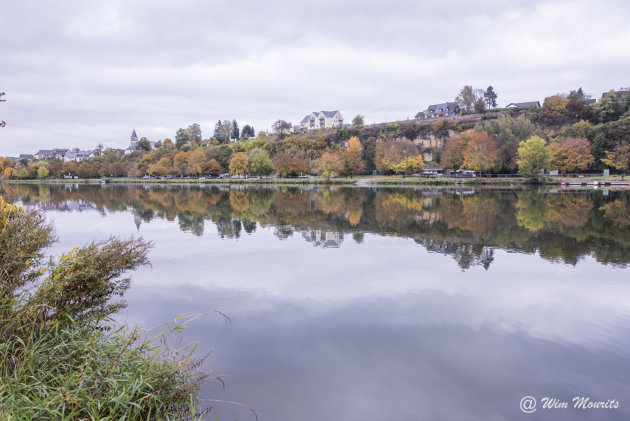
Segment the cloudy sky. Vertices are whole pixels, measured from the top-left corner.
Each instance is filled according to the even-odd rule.
[[[307,112],[339,109],[347,121],[360,112],[368,123],[409,118],[432,103],[453,100],[464,83],[479,88],[494,86],[500,106],[513,101],[541,100],[548,95],[581,87],[598,99],[604,91],[630,85],[630,25],[630,3],[624,0],[576,1],[464,1],[436,2],[414,1],[327,0],[293,2],[272,0],[262,1],[62,1],[48,2],[22,0],[18,2],[3,1],[0,22],[0,89],[8,102],[0,104],[0,118],[8,123],[0,132],[0,156],[36,152],[39,148],[66,147],[94,148],[99,142],[108,147],[127,147],[132,129],[152,140],[174,137],[176,129],[195,122],[200,123],[204,137],[210,136],[217,119],[236,119],[241,126],[249,122],[257,131],[270,129],[272,122],[281,118],[297,124]]]

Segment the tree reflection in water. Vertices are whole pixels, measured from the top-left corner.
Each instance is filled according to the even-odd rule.
[[[630,191],[614,191],[544,192],[535,190],[511,191],[483,190],[478,191],[449,189],[439,190],[329,188],[227,187],[101,186],[2,184],[0,188],[0,195],[19,198],[24,204],[62,211],[130,212],[137,227],[156,218],[177,221],[180,229],[197,236],[209,235],[205,224],[212,223],[222,238],[237,239],[242,235],[255,233],[258,227],[270,227],[280,240],[297,234],[316,247],[341,247],[346,233],[359,245],[363,242],[365,233],[410,238],[430,251],[452,256],[463,270],[475,266],[489,267],[495,259],[494,249],[531,253],[538,252],[543,258],[575,265],[584,256],[593,255],[598,262],[625,265],[630,261]]]

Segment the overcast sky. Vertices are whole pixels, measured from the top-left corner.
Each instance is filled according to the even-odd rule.
[[[364,114],[367,123],[409,118],[433,103],[453,100],[464,83],[479,89],[494,86],[500,106],[515,101],[543,100],[545,96],[581,87],[598,99],[604,91],[630,85],[630,2],[622,0],[576,1],[456,1],[444,2],[402,1],[228,1],[52,1],[2,1],[0,20],[0,89],[8,102],[0,104],[0,118],[8,123],[0,132],[0,156],[35,152],[41,148],[66,147],[94,148],[99,142],[108,147],[127,147],[132,129],[152,140],[173,138],[177,129],[199,122],[204,138],[211,135],[217,119],[236,119],[240,126],[251,123],[257,131],[269,129],[273,121],[281,118],[296,124],[310,111],[338,109],[348,122],[358,113]]]

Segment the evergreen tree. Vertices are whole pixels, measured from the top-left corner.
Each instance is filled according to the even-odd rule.
[[[240,138],[240,134],[238,125],[236,120],[235,119],[232,121],[232,125],[231,138],[234,140],[239,140]]]
[[[494,90],[492,86],[489,86],[485,92],[484,95],[485,103],[488,108],[493,108],[497,107],[497,103],[496,100],[498,96]]]
[[[241,133],[241,137],[244,138],[251,138],[255,137],[255,132],[253,127],[248,124],[247,124],[243,126]]]
[[[221,125],[221,120],[218,120],[215,126],[214,133],[213,137],[219,141],[221,144],[222,140]]]

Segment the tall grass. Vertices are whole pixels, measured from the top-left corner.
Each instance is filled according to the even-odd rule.
[[[113,239],[76,249],[44,267],[42,249],[54,240],[52,229],[39,214],[5,202],[0,197],[0,420],[176,420],[197,418],[198,392],[207,374],[199,370],[205,357],[195,358],[195,348],[182,350],[168,346],[167,336],[182,329],[181,320],[159,327],[159,333],[123,327],[113,329],[110,315],[123,306],[124,302],[111,303],[113,295],[122,295],[128,286],[128,279],[119,278],[123,272],[147,263],[146,254],[151,245],[139,239],[125,241]]]

